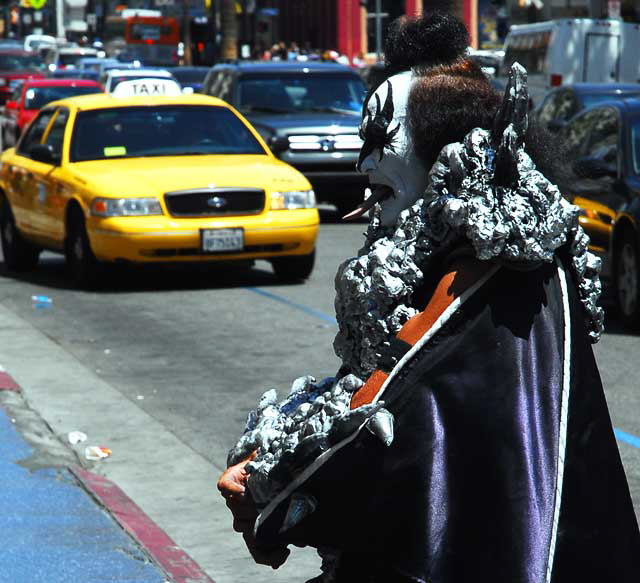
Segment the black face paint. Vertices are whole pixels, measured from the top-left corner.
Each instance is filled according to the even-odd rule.
[[[382,160],[383,154],[383,150],[386,146],[395,152],[392,142],[400,127],[389,132],[388,129],[393,118],[394,112],[392,89],[391,81],[387,81],[388,90],[384,105],[385,106],[381,107],[380,98],[378,94],[374,94],[376,101],[376,111],[373,117],[367,108],[366,119],[363,115],[363,121],[359,133],[360,138],[364,141],[361,149],[356,167],[359,171],[363,160],[376,149],[380,149],[380,160]]]

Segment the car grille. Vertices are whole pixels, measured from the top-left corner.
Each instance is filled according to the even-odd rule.
[[[246,188],[242,189],[234,188],[206,188],[169,192],[165,193],[165,202],[170,215],[177,217],[202,217],[249,214],[259,214],[265,207],[265,192],[261,189]]]
[[[289,149],[294,152],[305,152],[314,151],[329,152],[352,151],[359,151],[363,143],[357,134],[318,135],[295,135],[291,134],[287,136]]]

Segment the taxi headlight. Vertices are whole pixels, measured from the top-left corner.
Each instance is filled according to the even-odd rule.
[[[109,217],[128,216],[162,215],[163,213],[159,200],[156,198],[122,198],[118,199],[104,198],[94,198],[91,205],[91,214],[95,216]]]
[[[314,190],[300,190],[296,191],[271,192],[271,210],[288,210],[310,208],[314,208],[316,205],[316,200]]]

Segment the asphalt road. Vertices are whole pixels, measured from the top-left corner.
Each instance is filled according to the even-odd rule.
[[[226,453],[242,431],[246,415],[266,389],[277,388],[283,397],[295,377],[309,373],[319,378],[334,374],[339,364],[331,348],[336,329],[333,319],[333,278],[338,264],[360,247],[365,224],[340,224],[330,210],[324,212],[318,245],[316,270],[305,285],[280,285],[267,262],[258,262],[250,272],[228,273],[226,269],[151,269],[117,272],[105,289],[98,292],[77,291],[70,286],[61,256],[44,254],[37,272],[18,277],[0,276],[0,363],[22,384],[28,401],[63,439],[67,431],[82,430],[89,434],[90,441],[113,448],[113,457],[93,467],[117,483],[217,581],[279,581],[297,583],[317,574],[318,562],[312,551],[295,549],[291,559],[279,572],[252,565],[239,537],[231,531],[228,516],[215,491],[215,479],[225,465]],[[615,427],[622,431],[619,443],[637,512],[640,516],[640,447],[631,444],[640,433],[640,391],[637,378],[640,337],[626,334],[612,316],[607,318],[607,332],[595,349]],[[53,300],[50,308],[35,308],[31,295],[46,295]]]

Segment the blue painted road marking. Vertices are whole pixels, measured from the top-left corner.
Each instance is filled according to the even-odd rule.
[[[282,296],[265,291],[259,288],[251,287],[244,288],[255,293],[279,302],[306,313],[337,326],[337,322],[335,318],[317,310],[292,301]]]

